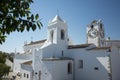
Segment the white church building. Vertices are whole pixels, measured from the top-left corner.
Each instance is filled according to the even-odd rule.
[[[23,80],[120,80],[120,40],[113,40],[107,39],[106,41],[105,37],[104,26],[101,20],[95,20],[90,23],[87,27],[86,33],[87,41],[85,44],[78,44],[76,45],[69,39],[68,34],[68,30],[66,22],[62,20],[60,16],[56,15],[48,24],[48,30],[47,39],[29,43],[24,45],[24,49],[25,53],[23,54],[16,54],[16,55],[14,59],[14,67],[13,71],[17,74],[18,73],[20,73],[20,79]]]

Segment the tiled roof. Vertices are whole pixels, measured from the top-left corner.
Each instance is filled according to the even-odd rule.
[[[91,50],[103,50],[110,49],[110,47],[98,47],[90,49]]]
[[[21,64],[32,65],[32,61],[28,61]]]
[[[25,44],[24,46],[37,44],[43,43],[47,40],[45,39],[43,40],[37,41],[29,43],[30,44]]]
[[[46,61],[53,61],[66,60],[74,60],[72,58],[66,57],[60,57],[58,58],[54,57],[50,57],[48,58],[44,58],[41,60]]]
[[[81,44],[79,45],[68,45],[68,49],[81,48],[85,48],[91,45],[92,44]]]

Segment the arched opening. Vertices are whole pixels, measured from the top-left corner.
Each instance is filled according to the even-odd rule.
[[[103,26],[104,25],[100,24],[100,30],[103,30]]]
[[[65,34],[64,30],[61,30],[61,40],[64,40],[65,36]]]
[[[52,29],[50,32],[50,37],[51,41],[53,41],[54,31]]]
[[[72,74],[72,63],[70,61],[68,64],[68,74]]]

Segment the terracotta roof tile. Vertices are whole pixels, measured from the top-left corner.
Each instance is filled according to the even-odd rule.
[[[45,39],[43,40],[37,41],[29,43],[30,44],[25,44],[24,46],[37,44],[43,43],[47,40]]]
[[[44,58],[41,60],[46,61],[53,61],[66,60],[74,60],[72,58],[66,57],[60,57],[58,58],[52,57],[48,58]]]
[[[68,49],[81,48],[85,48],[91,45],[92,44],[81,44],[79,45],[68,45]]]
[[[21,64],[32,65],[32,61],[28,61]]]
[[[97,47],[95,48],[90,49],[92,50],[103,50],[110,49],[110,47]]]

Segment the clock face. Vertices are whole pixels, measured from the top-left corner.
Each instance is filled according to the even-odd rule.
[[[88,36],[92,38],[96,38],[98,34],[98,33],[97,29],[93,28],[91,28],[88,32]]]

